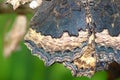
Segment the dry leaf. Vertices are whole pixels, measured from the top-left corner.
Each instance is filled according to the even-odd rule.
[[[23,38],[24,35],[26,31],[26,29],[27,25],[26,27],[27,21],[26,16],[22,15],[18,15],[15,21],[11,30],[7,35],[6,37],[5,35],[4,44],[4,56],[7,57],[11,54],[11,52],[15,50],[17,47],[19,43]]]
[[[22,5],[26,3],[32,1],[30,0],[7,0],[7,3],[9,3],[13,5],[13,9],[15,10],[17,8],[22,4]]]

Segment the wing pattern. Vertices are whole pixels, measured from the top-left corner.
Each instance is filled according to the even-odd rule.
[[[33,54],[38,56],[44,61],[47,66],[49,66],[56,62],[60,62],[61,63],[72,71],[73,76],[92,76],[96,71],[103,70],[108,70],[111,65],[111,63],[116,62],[120,65],[120,12],[120,1],[118,0],[53,0],[47,1],[45,0],[40,6],[38,10],[35,14],[31,21],[30,28],[28,32],[25,36],[25,43],[32,52]],[[97,33],[101,34],[101,33],[106,30],[107,30],[108,34],[106,34],[111,36],[109,37],[103,37],[106,35],[98,36]],[[114,43],[117,42],[117,44],[112,44],[113,41],[109,42],[110,41],[109,39],[113,40],[114,38]],[[104,40],[100,41],[99,38],[101,38],[102,36]]]

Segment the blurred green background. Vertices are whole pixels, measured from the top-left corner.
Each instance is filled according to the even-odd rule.
[[[43,64],[45,63],[37,57],[32,55],[30,51],[24,44],[24,42],[23,38],[19,44],[19,49],[14,51],[8,58],[6,58],[2,55],[4,54],[3,52],[4,38],[6,34],[11,28],[17,15],[18,14],[11,13],[9,14],[0,14],[0,80],[107,80],[106,72],[103,71],[95,73],[95,74],[91,79],[86,77],[73,77],[70,70],[66,68],[61,64],[56,63],[53,65],[49,67],[47,67]],[[27,18],[29,22],[30,20],[33,15],[34,14],[29,14],[28,13]]]

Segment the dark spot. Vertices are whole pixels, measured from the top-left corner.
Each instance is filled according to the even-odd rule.
[[[82,67],[79,69],[83,70],[85,68]]]
[[[50,0],[45,0],[48,1],[52,1]]]
[[[93,54],[92,52],[91,57],[94,57],[94,53]]]

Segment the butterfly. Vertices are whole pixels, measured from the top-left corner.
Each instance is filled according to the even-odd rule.
[[[72,71],[73,76],[87,76],[91,77],[96,71],[103,70],[107,70],[110,64],[115,61],[119,64],[120,64],[120,1],[118,0],[48,0],[44,0],[35,14],[31,20],[30,25],[30,27],[24,39],[27,46],[31,51],[34,55],[36,55],[45,62],[46,66],[50,66],[56,62],[61,63]]]

